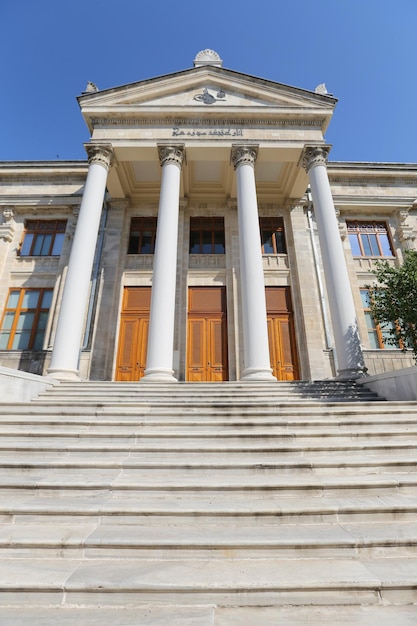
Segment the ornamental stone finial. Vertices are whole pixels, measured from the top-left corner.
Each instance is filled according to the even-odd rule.
[[[306,172],[308,173],[311,168],[316,166],[321,165],[327,166],[327,161],[331,146],[322,145],[324,146],[305,146],[304,149],[301,160],[302,165]]]
[[[97,163],[109,170],[111,164],[113,153],[113,149],[110,144],[102,145],[89,144],[85,144],[85,148],[87,152],[89,164]]]
[[[254,167],[258,152],[258,146],[254,145],[232,145],[232,149],[231,156],[235,171],[239,165],[246,164],[250,165]]]
[[[181,169],[185,156],[185,152],[184,145],[158,145],[158,150],[160,163],[161,167],[162,167],[168,163],[172,163],[176,165]]]
[[[197,54],[194,60],[194,67],[198,67],[206,65],[209,65],[218,67],[222,67],[223,62],[218,53],[213,50],[209,49],[204,49]]]

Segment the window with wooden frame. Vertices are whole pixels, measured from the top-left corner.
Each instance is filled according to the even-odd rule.
[[[347,227],[352,253],[354,257],[393,257],[394,255],[392,244],[389,235],[386,222],[373,221],[347,221]]]
[[[370,295],[368,289],[361,289],[360,291],[365,317],[369,341],[371,349],[398,349],[399,346],[389,344],[383,341],[389,337],[390,337],[389,329],[388,325],[383,327],[381,325],[377,324],[372,314],[370,303]]]
[[[128,254],[153,254],[154,252],[156,235],[157,221],[157,217],[133,217],[131,221],[128,250]]]
[[[224,217],[190,217],[190,237],[189,254],[225,254],[225,242]]]
[[[65,234],[66,224],[66,220],[27,220],[25,223],[25,228],[19,254],[22,256],[60,256],[62,250]]]
[[[1,324],[0,337],[0,350],[39,350],[43,348],[43,343],[49,311],[52,300],[53,289],[10,289]]]
[[[284,228],[283,219],[280,217],[260,217],[259,219],[261,240],[262,250],[262,254],[268,255],[273,254],[286,254],[286,248]]]

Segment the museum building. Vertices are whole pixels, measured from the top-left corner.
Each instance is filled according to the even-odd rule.
[[[384,344],[384,332],[370,315],[367,286],[378,258],[395,265],[402,263],[404,250],[417,248],[417,164],[331,162],[325,135],[337,102],[321,84],[314,92],[243,74],[223,67],[218,53],[205,49],[196,55],[193,68],[103,91],[90,82],[78,101],[90,134],[86,161],[0,162],[0,365],[66,380],[169,381],[264,381],[361,377],[365,372],[375,374],[412,365],[412,355]]]

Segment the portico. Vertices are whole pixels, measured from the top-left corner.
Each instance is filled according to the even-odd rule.
[[[78,100],[92,137],[87,149],[90,164],[70,259],[49,372],[59,379],[78,378],[78,361],[102,204],[106,186],[109,193],[109,221],[126,234],[121,246],[132,233],[132,219],[158,219],[153,252],[125,257],[126,250],[120,251],[113,281],[106,281],[106,257],[103,261],[101,302],[117,302],[117,321],[98,309],[94,342],[104,342],[104,329],[99,319],[113,328],[102,356],[116,370],[130,349],[128,343],[135,313],[122,305],[125,289],[151,289],[147,346],[143,382],[193,379],[185,364],[191,346],[187,323],[189,290],[196,286],[225,289],[227,322],[219,336],[214,335],[212,351],[225,351],[230,379],[275,381],[271,366],[271,341],[284,346],[277,361],[280,365],[287,350],[295,361],[303,351],[303,377],[316,376],[310,357],[308,317],[303,307],[298,276],[303,270],[297,250],[269,256],[262,248],[259,219],[282,220],[288,242],[292,240],[293,221],[305,202],[305,191],[310,181],[322,254],[340,377],[360,376],[363,366],[351,292],[326,169],[328,151],[323,137],[336,103],[332,97],[249,77],[223,68],[217,57],[204,50],[191,70],[114,89],[85,93]],[[209,231],[202,230],[202,254],[196,255],[190,243],[190,227],[195,219],[224,220],[224,249],[222,254],[207,239]],[[272,328],[264,288],[285,291],[286,307],[280,315],[289,329],[283,340],[271,337]],[[208,350],[198,338],[192,346],[209,364]],[[319,311],[318,300],[312,291],[312,305]],[[210,319],[209,312],[200,311],[201,320]],[[137,361],[135,347],[130,360]],[[149,237],[149,228],[139,236]],[[128,317],[130,326],[122,326]]]

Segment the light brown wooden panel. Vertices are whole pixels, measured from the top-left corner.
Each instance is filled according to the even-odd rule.
[[[189,309],[187,341],[187,365],[186,380],[195,382],[222,381],[228,379],[227,338],[226,303],[224,287],[196,287],[189,289]]]
[[[290,289],[287,287],[266,287],[266,293],[268,332],[271,367],[273,371],[273,375],[279,380],[295,380],[299,379],[299,372],[295,336],[294,323],[291,302]]]
[[[149,320],[151,289],[150,287],[128,287],[124,289],[123,300],[123,307],[121,315],[119,340],[116,369],[116,380],[121,381],[136,381],[143,377],[146,366],[146,358]]]

